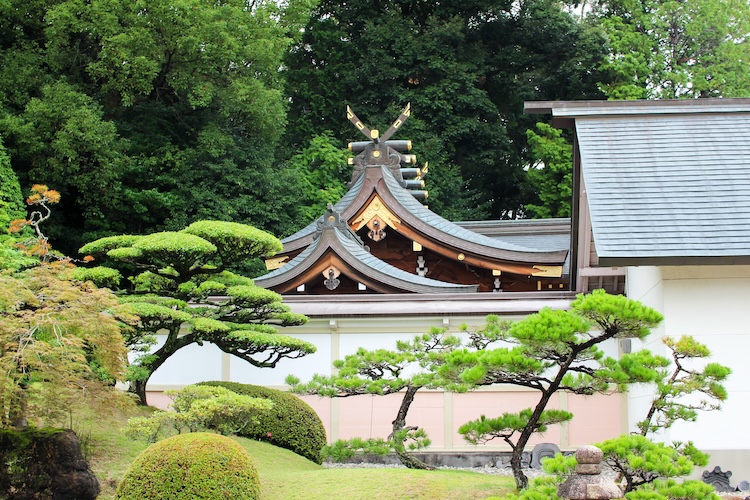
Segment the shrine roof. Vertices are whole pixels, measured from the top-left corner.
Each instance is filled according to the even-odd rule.
[[[461,247],[469,247],[479,253],[485,253],[493,257],[526,262],[547,262],[562,263],[566,259],[569,247],[569,240],[561,245],[557,239],[537,237],[532,235],[520,236],[500,233],[489,237],[456,223],[447,220],[431,211],[415,198],[407,189],[403,188],[386,167],[367,167],[371,169],[376,168],[380,170],[383,183],[393,200],[399,207],[398,216],[409,216],[414,224],[439,236],[440,240],[452,242]],[[352,205],[363,202],[366,197],[361,196],[361,191],[365,188],[366,176],[359,177],[342,199],[334,205],[334,210],[351,214],[360,207]],[[321,218],[283,240],[285,251],[291,251],[308,245]],[[388,207],[394,211],[396,207]]]
[[[492,238],[500,238],[511,243],[528,248],[533,248],[543,251],[547,250],[554,251],[565,251],[570,248],[571,240],[571,218],[553,218],[547,219],[490,220],[486,221],[458,221],[456,224],[470,231]],[[563,265],[562,273],[563,277],[569,275],[570,261],[570,255],[568,255]]]
[[[254,280],[256,285],[266,288],[273,288],[303,276],[311,270],[317,262],[325,256],[331,250],[359,276],[348,276],[355,280],[359,279],[371,283],[380,283],[386,286],[407,292],[426,293],[469,293],[477,291],[477,285],[463,285],[439,281],[403,271],[373,256],[353,234],[340,228],[321,224],[324,227],[317,227],[313,243],[288,263],[281,267]]]

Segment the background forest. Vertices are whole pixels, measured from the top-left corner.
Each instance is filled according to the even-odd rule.
[[[340,198],[350,177],[345,143],[360,138],[345,116],[346,103],[371,127],[384,129],[410,101],[413,113],[396,138],[411,139],[420,161],[429,161],[429,208],[451,220],[569,216],[570,152],[565,136],[522,112],[527,100],[737,97],[750,97],[750,8],[746,0],[616,0],[584,3],[546,0],[353,0],[221,0],[1,0],[0,17],[0,171],[14,172],[24,190],[39,182],[61,192],[62,202],[46,226],[53,246],[72,256],[83,243],[106,235],[179,229],[201,218],[249,223],[283,238],[311,221],[326,203]]]

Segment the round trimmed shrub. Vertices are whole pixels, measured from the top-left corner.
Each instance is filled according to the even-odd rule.
[[[309,405],[293,394],[278,390],[254,385],[231,382],[204,382],[200,385],[220,386],[240,394],[260,398],[270,399],[274,404],[272,409],[259,415],[259,422],[255,424],[249,424],[240,432],[241,436],[265,441],[294,452],[318,464],[322,463],[323,459],[321,452],[322,448],[327,444],[327,438],[324,426],[318,415]]]
[[[151,499],[192,500],[197,498],[254,500],[260,498],[260,486],[258,474],[249,455],[243,447],[231,439],[220,435],[209,433],[190,433],[173,436],[151,445],[134,460],[117,489],[116,499],[146,500]]]

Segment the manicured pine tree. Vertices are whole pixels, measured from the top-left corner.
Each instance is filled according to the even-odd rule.
[[[314,375],[308,383],[301,383],[297,377],[291,376],[286,379],[292,392],[338,398],[368,394],[375,395],[403,394],[397,414],[392,423],[392,433],[385,439],[354,439],[335,443],[330,451],[331,454],[350,455],[354,450],[380,454],[394,451],[406,467],[420,469],[433,469],[408,452],[429,446],[430,441],[423,429],[406,423],[407,415],[417,393],[420,389],[454,388],[461,383],[453,374],[446,372],[439,376],[439,367],[444,365],[446,355],[463,345],[460,337],[446,333],[445,328],[432,328],[428,333],[417,336],[410,341],[398,341],[395,350],[378,349],[370,350],[359,348],[357,352],[334,362],[335,374],[330,376]],[[486,329],[480,334],[469,335],[468,347],[472,349],[482,349],[502,336],[509,323],[497,323],[493,329]]]
[[[513,414],[507,413],[499,417],[491,418],[482,417],[462,425],[459,431],[469,442],[478,443],[501,437],[512,447],[511,465],[518,489],[528,487],[528,480],[521,468],[522,454],[532,434],[543,430],[549,425],[570,420],[574,416],[566,411],[545,409],[551,398],[558,391],[587,395],[612,391],[614,387],[624,389],[630,383],[651,382],[658,379],[658,368],[665,365],[666,360],[644,350],[624,355],[618,360],[605,356],[598,346],[606,340],[628,338],[643,339],[664,319],[658,312],[626,297],[606,294],[602,289],[589,294],[578,296],[568,311],[545,309],[512,325],[503,340],[514,346],[476,351],[458,350],[448,354],[443,370],[458,371],[463,382],[471,385],[508,384],[517,385],[538,391],[539,399],[535,407]]]
[[[314,345],[296,338],[277,333],[277,327],[300,325],[308,321],[305,316],[292,313],[277,293],[255,286],[250,279],[232,273],[227,269],[249,259],[270,256],[282,249],[280,241],[271,234],[243,224],[218,221],[198,221],[180,231],[156,233],[144,236],[132,235],[105,237],[83,246],[80,253],[108,260],[119,267],[78,269],[78,277],[92,279],[106,277],[109,282],[117,281],[131,286],[121,288],[121,305],[114,309],[115,315],[129,325],[124,331],[127,346],[139,354],[127,370],[132,392],[137,394],[142,404],[146,404],[146,385],[152,373],[181,348],[193,344],[213,343],[223,351],[238,357],[257,367],[271,368],[284,358],[299,358],[315,351]],[[166,331],[166,341],[154,351],[156,336]]]

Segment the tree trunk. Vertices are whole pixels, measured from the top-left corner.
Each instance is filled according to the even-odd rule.
[[[15,394],[11,396],[11,404],[8,416],[10,424],[13,428],[20,430],[24,429],[28,427],[27,413],[28,409],[25,387],[19,394]]]
[[[179,326],[170,332],[167,340],[163,346],[155,352],[148,355],[153,357],[148,364],[140,365],[149,373],[144,380],[135,380],[130,382],[129,392],[136,394],[138,398],[138,405],[147,406],[146,391],[146,385],[151,375],[171,356],[180,349],[194,342],[194,338],[192,334],[188,334],[178,338],[179,330]]]
[[[547,388],[542,392],[542,396],[533,411],[526,426],[522,431],[514,448],[511,459],[511,466],[517,486],[519,490],[528,488],[528,479],[522,471],[521,462],[523,451],[531,436],[536,430],[541,416],[553,394],[557,391],[561,384],[563,378],[578,353],[574,351],[565,362],[560,365],[557,375]]]
[[[138,404],[142,406],[147,406],[146,389],[147,380],[135,380],[130,382],[129,392],[134,393],[138,398]]]
[[[398,457],[402,464],[408,468],[412,469],[429,470],[433,470],[436,468],[423,462],[415,457],[409,453],[405,451],[405,450],[402,444],[400,448],[396,448],[396,453]]]
[[[406,424],[405,420],[411,405],[417,392],[421,388],[409,385],[407,388],[401,403],[396,419],[392,422],[393,430],[389,438],[399,459],[404,466],[411,469],[434,470],[435,468],[419,460],[407,452],[403,444],[404,440],[397,437],[397,432],[406,428]]]

